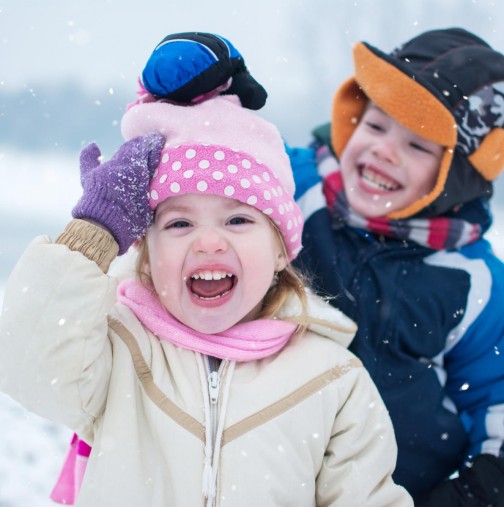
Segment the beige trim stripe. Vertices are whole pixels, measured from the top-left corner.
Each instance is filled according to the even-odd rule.
[[[222,442],[222,446],[232,441],[257,427],[262,425],[287,411],[319,391],[332,382],[341,377],[353,368],[362,367],[361,363],[356,357],[341,366],[333,368],[308,382],[295,391],[257,413],[250,416],[235,424],[224,431]]]
[[[109,317],[109,325],[127,346],[131,354],[135,370],[140,381],[148,397],[165,413],[178,424],[185,429],[204,442],[205,441],[204,426],[193,417],[182,410],[170,400],[166,396],[158,386],[153,381],[152,373],[143,356],[137,342],[132,334],[122,323],[115,319]]]
[[[313,379],[285,397],[254,414],[229,427],[224,432],[221,447],[256,428],[279,416],[308,398],[345,374],[353,368],[363,367],[361,363],[356,357],[341,366],[335,367]],[[132,334],[122,323],[115,319],[109,317],[109,326],[117,334],[129,349],[137,375],[146,393],[153,402],[180,426],[186,429],[199,439],[205,442],[204,426],[194,418],[182,410],[169,399],[153,381],[152,373],[143,356],[137,342]]]

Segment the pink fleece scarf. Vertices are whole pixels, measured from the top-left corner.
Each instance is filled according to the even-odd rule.
[[[250,361],[267,357],[279,351],[289,340],[296,328],[295,323],[273,319],[263,319],[240,323],[221,333],[209,335],[195,331],[189,328],[172,317],[164,307],[155,293],[136,280],[126,280],[120,283],[117,293],[118,302],[130,308],[140,321],[152,332],[158,337],[180,347],[218,358],[241,362]]]

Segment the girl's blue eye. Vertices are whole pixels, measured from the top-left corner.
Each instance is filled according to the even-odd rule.
[[[189,222],[182,220],[177,220],[177,221],[167,224],[166,228],[181,228],[188,227],[190,226]]]
[[[238,216],[239,217],[234,217],[229,220],[228,223],[231,225],[239,225],[252,222],[248,219],[247,218]]]

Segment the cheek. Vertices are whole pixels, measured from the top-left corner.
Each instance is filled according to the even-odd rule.
[[[419,189],[422,193],[426,194],[432,191],[437,181],[439,173],[439,162],[427,164],[427,166],[419,169],[419,174],[424,174],[423,178],[419,182]]]
[[[168,280],[173,280],[177,273],[181,273],[181,257],[174,247],[174,243],[170,241],[171,247],[162,243],[162,242],[151,239],[148,244],[149,252],[148,266],[154,283],[156,287],[161,287],[161,285],[169,285]]]
[[[159,277],[163,279],[173,278],[177,272],[181,272],[181,267],[180,263],[176,257],[167,255],[168,256],[152,256],[150,263],[150,267],[153,277]]]
[[[359,149],[355,142],[352,141],[353,138],[351,138],[342,153],[340,160],[340,168],[343,179],[351,174],[352,174],[354,168],[355,168],[357,156]]]
[[[283,270],[286,266],[288,261],[286,256],[282,247],[278,245],[278,241],[276,240],[270,243],[269,251],[263,255],[262,262],[261,266],[264,266],[263,273],[264,271],[264,279],[271,279],[275,273]],[[269,244],[265,242],[264,245]]]
[[[351,159],[351,157],[352,149],[350,144],[347,144],[347,145],[343,151],[343,152],[340,159],[340,167],[342,172],[345,170]]]

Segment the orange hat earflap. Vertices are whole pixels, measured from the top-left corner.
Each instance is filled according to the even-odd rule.
[[[362,91],[353,76],[345,81],[341,87],[337,90],[333,100],[333,106],[331,128],[331,142],[334,152],[338,158],[341,158],[342,153],[349,140],[356,128],[364,111],[368,98]]]

